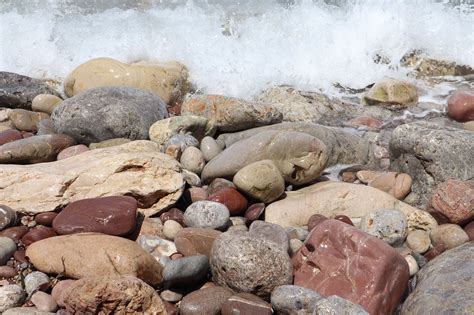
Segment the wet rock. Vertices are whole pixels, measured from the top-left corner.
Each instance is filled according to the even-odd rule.
[[[57,160],[61,160],[89,151],[89,148],[86,146],[81,144],[79,145],[72,146],[62,150],[57,156]]]
[[[222,150],[222,149],[216,141],[215,139],[209,136],[205,136],[201,141],[200,145],[200,149],[203,155],[205,161],[207,162],[209,161],[223,151]]]
[[[287,252],[289,248],[289,239],[287,234],[285,230],[279,225],[257,220],[252,223],[249,228],[249,236],[258,239],[264,239],[274,243],[280,247],[284,252]]]
[[[198,148],[194,147],[187,147],[183,152],[180,159],[181,164],[183,168],[194,173],[199,174],[200,174],[205,165],[205,161],[203,156],[201,152]]]
[[[457,121],[463,122],[470,121],[474,120],[474,91],[465,91],[459,90],[461,91],[456,91],[448,98],[447,105],[447,110],[448,116]]]
[[[6,129],[8,130],[0,131],[0,145],[14,141],[22,139],[23,137],[21,132],[17,130],[13,129]]]
[[[4,265],[10,258],[17,249],[15,242],[11,239],[7,237],[0,237],[0,266]]]
[[[9,309],[21,305],[25,297],[25,292],[20,286],[16,285],[5,285],[0,287],[0,312],[4,312]],[[1,75],[0,78],[1,80]]]
[[[121,145],[124,144],[131,142],[131,140],[130,139],[122,138],[113,138],[115,139],[110,139],[106,140],[96,143],[90,143],[89,145],[89,149],[91,150],[110,147]]]
[[[208,196],[207,200],[216,202],[224,204],[228,208],[230,215],[234,216],[240,214],[247,209],[248,203],[246,198],[234,188],[223,188],[218,190],[212,194]]]
[[[409,232],[407,237],[406,242],[409,248],[418,253],[421,254],[425,253],[430,247],[431,243],[430,237],[428,232],[420,230],[416,230],[411,232]]]
[[[221,310],[223,305],[234,293],[229,289],[217,286],[215,286],[194,291],[184,297],[181,302],[180,307],[180,314],[183,315],[197,315],[195,314],[217,315],[221,314]]]
[[[14,109],[9,112],[8,116],[10,121],[16,129],[21,131],[36,132],[38,129],[38,124],[40,120],[46,119],[50,118],[48,114],[39,112],[35,112],[23,109]]]
[[[117,87],[105,87],[88,90],[64,101],[53,111],[51,118],[56,132],[68,134],[80,143],[87,144],[115,138],[127,138],[132,140],[147,139],[150,126],[155,122],[168,116],[165,104],[161,98],[149,92],[132,88],[115,86]]]
[[[217,202],[211,201],[197,201],[189,206],[186,210],[184,214],[184,224],[189,227],[207,228],[214,229],[222,229],[226,226],[230,216],[229,211],[225,205]]]
[[[422,52],[416,51],[412,51],[404,56],[401,61],[402,65],[413,69],[417,77],[444,76],[462,76],[472,74],[474,71],[472,68],[466,65],[458,64],[456,62],[436,59],[428,58],[422,56]]]
[[[15,242],[19,242],[22,237],[29,231],[27,227],[25,226],[14,226],[16,227],[11,227],[4,230],[0,232],[0,236],[3,237],[7,237],[15,241]]]
[[[415,104],[418,100],[418,94],[416,86],[408,82],[394,79],[387,78],[378,82],[364,95],[363,99],[363,103],[369,105],[411,105]]]
[[[368,213],[361,218],[360,229],[365,232],[387,242],[390,245],[394,246],[401,245],[404,241],[407,235],[407,224],[405,214],[398,210],[390,209],[382,209],[374,211]]]
[[[260,298],[252,294],[246,293],[240,293],[230,297],[223,305],[221,311],[222,315],[246,314],[249,315],[269,315],[273,314],[271,305]]]
[[[172,260],[166,264],[163,270],[163,280],[165,284],[171,286],[180,285],[184,285],[188,287],[194,284],[199,284],[206,276],[208,272],[209,268],[209,264],[208,257],[203,255],[195,255],[197,256],[192,256],[180,258],[181,259]]]
[[[47,94],[39,94],[33,98],[31,108],[32,106],[32,110],[38,112],[42,112],[50,115],[53,111],[63,100],[59,97],[55,95]]]
[[[38,241],[56,236],[57,236],[57,233],[51,228],[49,227],[39,226],[32,229],[21,238],[23,244],[27,246],[31,245],[33,243]]]
[[[298,286],[292,285],[282,285],[274,289],[271,294],[271,302],[272,306],[277,313],[278,314],[286,315],[309,314],[313,314],[317,302],[323,298],[321,295],[313,290]]]
[[[316,303],[315,308],[314,314],[321,315],[331,315],[335,314],[342,315],[370,315],[365,309],[358,305],[340,297],[341,296],[333,295],[326,298],[320,300]]]
[[[54,212],[46,212],[38,214],[35,217],[35,221],[37,224],[49,227],[52,227],[53,222],[58,213]]]
[[[430,231],[430,238],[433,246],[442,245],[446,246],[447,250],[458,246],[464,243],[469,241],[469,237],[465,231],[459,226],[454,224],[443,224]]]
[[[17,215],[15,211],[11,208],[5,205],[0,205],[0,231],[3,230],[8,227],[15,224],[17,219]]]
[[[167,220],[163,225],[163,233],[166,238],[170,240],[174,240],[179,231],[183,229],[183,227],[177,222],[173,220]]]
[[[30,296],[30,295],[39,290],[42,285],[49,283],[49,277],[45,274],[41,272],[37,271],[36,271],[27,275],[24,280],[25,288],[26,293]]]
[[[36,307],[39,311],[48,312],[52,312],[56,311],[57,307],[57,304],[55,300],[49,294],[40,291],[33,294],[30,300]]]
[[[210,256],[211,250],[214,242],[217,237],[222,234],[222,232],[215,230],[203,228],[185,228],[179,231],[174,240],[176,245],[177,250],[185,256],[203,255]]]

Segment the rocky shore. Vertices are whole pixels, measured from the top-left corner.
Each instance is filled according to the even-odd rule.
[[[7,315],[20,314],[221,314],[225,315],[306,314],[472,314],[474,307],[474,112],[473,69],[454,63],[422,58],[413,53],[402,61],[416,79],[404,81],[388,77],[361,90],[346,91],[340,98],[313,91],[300,91],[288,86],[274,86],[247,100],[220,95],[201,94],[191,83],[186,67],[178,62],[125,64],[109,58],[93,59],[72,70],[63,83],[41,80],[13,73],[0,72],[0,313]],[[444,80],[460,83],[440,104],[420,101],[428,87]]]

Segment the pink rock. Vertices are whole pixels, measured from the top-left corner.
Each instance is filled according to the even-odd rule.
[[[474,91],[461,91],[461,90],[453,93],[448,99],[448,104],[447,108],[448,116],[457,121],[464,122],[474,120]]]
[[[355,127],[368,126],[366,127],[376,128],[380,127],[383,123],[383,122],[379,120],[372,117],[364,116],[360,116],[352,119],[347,122],[346,123],[347,126]]]
[[[0,145],[17,140],[22,139],[22,134],[20,131],[13,129],[9,129],[0,132]]]
[[[75,145],[67,148],[63,150],[58,154],[57,159],[58,160],[60,160],[68,158],[79,154],[90,150],[89,149],[86,145],[80,144],[79,145]]]
[[[41,226],[34,228],[24,235],[21,240],[25,246],[28,246],[37,241],[51,237],[57,236],[56,232],[51,228],[42,226]]]

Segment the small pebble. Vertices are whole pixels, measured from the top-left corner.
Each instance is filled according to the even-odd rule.
[[[172,220],[168,220],[164,223],[163,228],[163,233],[166,238],[170,240],[174,240],[175,237],[180,230],[184,228],[176,221]]]
[[[271,303],[277,314],[313,314],[313,311],[317,302],[323,298],[320,294],[310,289],[309,289],[294,285],[283,285],[274,289],[271,295]]]
[[[59,213],[51,212],[46,212],[38,214],[35,216],[35,220],[37,224],[42,225],[49,227],[51,227],[54,219],[58,214]]]
[[[410,275],[411,276],[415,275],[419,270],[419,267],[417,262],[414,257],[410,255],[407,255],[404,257],[407,262],[409,267]]]
[[[382,209],[370,212],[363,216],[361,222],[360,229],[365,232],[385,241],[392,246],[401,245],[404,241],[407,235],[408,227],[405,215],[401,211],[393,209]]]
[[[297,239],[290,239],[289,246],[289,250],[290,256],[292,256],[302,247],[304,243],[301,240]]]
[[[5,205],[0,205],[0,231],[5,229],[10,226],[14,225],[17,219],[17,215],[15,211],[11,208]]]
[[[219,154],[222,150],[221,146],[217,143],[215,139],[209,136],[205,136],[201,141],[200,148],[203,156],[206,162],[210,161],[213,158]]]
[[[15,242],[11,239],[7,237],[0,237],[0,266],[5,264],[12,256],[16,250],[17,246]]]
[[[45,274],[41,272],[37,271],[34,271],[26,276],[24,280],[25,288],[26,291],[28,295],[30,295],[34,292],[38,290],[44,284],[49,283],[49,277]]]
[[[338,215],[333,219],[343,222],[352,226],[354,226],[354,225],[351,219],[348,217],[344,215]]]
[[[315,227],[324,221],[328,219],[328,218],[323,215],[319,214],[315,214],[311,216],[308,221],[308,230],[310,231]]]
[[[225,205],[217,202],[211,201],[197,201],[189,206],[186,210],[184,214],[184,222],[186,226],[191,227],[196,227],[216,229],[222,229],[227,226],[230,216],[229,211]]]
[[[177,222],[182,225],[184,225],[184,212],[176,208],[171,208],[171,209],[166,212],[165,212],[160,215],[160,219],[163,224],[168,220],[173,220]]]
[[[177,292],[169,290],[164,290],[164,291],[160,293],[160,297],[165,301],[173,303],[179,302],[182,299],[183,295]]]
[[[5,285],[0,287],[0,313],[5,311],[11,308],[21,305],[25,297],[25,292],[20,286],[16,285]]]
[[[199,201],[206,200],[208,196],[207,191],[204,189],[200,187],[192,187],[188,189],[188,191],[189,197],[192,203]]]
[[[27,233],[28,233],[29,229],[25,226],[14,226],[16,227],[11,227],[4,230],[0,232],[0,236],[3,237],[7,237],[15,241],[15,242],[19,242],[23,236]]]
[[[52,296],[44,292],[40,291],[33,294],[30,300],[36,307],[39,311],[52,312],[56,311],[58,306],[56,302],[52,297]]]
[[[458,246],[464,243],[469,241],[469,237],[465,231],[459,226],[454,224],[444,224],[436,227],[430,231],[430,238],[432,242],[433,246],[441,245],[445,245],[447,249],[450,249]]]
[[[410,232],[407,237],[406,242],[407,246],[417,253],[422,254],[424,253],[430,248],[431,242],[428,232],[421,230],[417,230]]]
[[[263,213],[265,209],[265,204],[263,203],[257,203],[249,206],[245,212],[245,215],[244,215],[247,220],[252,221],[258,220],[259,218]]]
[[[0,278],[6,279],[14,277],[17,273],[15,269],[9,266],[0,266]]]
[[[183,168],[199,175],[202,171],[205,165],[205,161],[203,156],[201,152],[198,148],[190,146],[185,149],[182,154],[180,160],[181,164]]]

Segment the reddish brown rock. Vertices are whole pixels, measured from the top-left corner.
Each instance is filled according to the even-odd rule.
[[[345,125],[352,127],[359,127],[364,126],[372,128],[376,128],[380,127],[383,123],[383,122],[379,120],[372,117],[364,116],[360,116],[352,119],[346,122]]]
[[[167,220],[173,220],[179,223],[183,226],[185,226],[184,223],[184,212],[176,208],[171,208],[171,209],[164,213],[160,215],[161,222],[164,224]]]
[[[0,278],[5,279],[11,278],[15,276],[17,273],[15,269],[11,267],[7,266],[0,266]]]
[[[163,301],[163,303],[165,307],[167,314],[168,315],[178,315],[179,313],[179,309],[176,305],[166,301]]]
[[[206,200],[218,202],[223,204],[229,209],[230,215],[237,215],[243,212],[247,208],[248,202],[246,198],[234,188],[223,188],[210,195]]]
[[[348,217],[344,215],[338,215],[333,219],[343,222],[352,226],[354,226],[354,225],[351,219]]]
[[[201,255],[205,255],[209,257],[212,247],[214,241],[222,232],[216,230],[201,228],[185,228],[179,231],[174,240],[177,250],[185,256]]]
[[[254,315],[269,315],[273,314],[271,305],[262,299],[255,295],[248,293],[239,293],[232,296],[223,304],[221,312],[222,315],[233,315],[237,314]]]
[[[245,212],[245,215],[244,215],[247,220],[251,222],[257,220],[263,213],[265,209],[265,204],[263,203],[257,203],[249,206]]]
[[[441,254],[447,250],[447,248],[444,244],[440,244],[436,246],[427,251],[423,256],[429,261],[433,259]]]
[[[408,265],[403,257],[399,255],[397,251],[384,242],[349,225],[336,220],[325,220],[314,229],[307,238],[303,247],[293,256],[294,270],[294,284],[311,289],[325,296],[337,295],[362,306],[371,314],[392,314],[401,298],[409,279],[409,270]]]
[[[0,232],[0,236],[6,237],[10,238],[16,242],[19,242],[22,237],[29,231],[27,227],[25,226],[15,226],[17,227],[12,227],[4,230]]]
[[[199,201],[205,200],[208,198],[208,194],[206,190],[200,187],[192,187],[187,190],[187,195],[188,195],[191,202],[192,203]]]
[[[26,255],[25,250],[18,250],[16,251],[15,251],[13,256],[16,261],[21,264],[22,263],[26,263],[29,261],[26,259]]]
[[[86,145],[82,144],[78,144],[80,145],[75,145],[67,148],[61,151],[57,156],[57,160],[62,160],[79,154],[85,152],[89,151],[89,149]]]
[[[474,120],[474,91],[455,91],[448,99],[448,104],[447,108],[448,116],[457,121],[464,122]]]
[[[70,285],[74,283],[77,280],[67,279],[57,282],[57,283],[52,289],[52,290],[51,294],[53,298],[59,306],[64,307],[65,305],[64,297],[64,293]]]
[[[123,236],[129,234],[134,231],[136,223],[137,209],[137,201],[133,197],[123,196],[108,197],[85,199],[73,202],[66,206],[53,221],[53,228],[59,235],[72,234],[86,232],[95,232],[117,236]]]
[[[20,131],[13,129],[9,129],[0,132],[0,145],[2,145],[6,143],[21,139],[23,138],[22,134]]]
[[[319,214],[313,214],[309,219],[307,224],[308,226],[308,231],[310,231],[315,227],[324,221],[328,219],[326,216]]]
[[[472,221],[464,227],[464,230],[469,237],[470,242],[471,241],[474,240],[474,221]]]
[[[53,221],[58,214],[59,213],[51,212],[46,212],[38,214],[35,217],[35,221],[37,224],[46,226],[51,227],[53,222]]]
[[[470,183],[458,180],[449,180],[438,185],[429,202],[427,209],[439,223],[453,223],[461,225],[468,222],[474,218],[474,186]]]
[[[28,246],[37,241],[51,237],[57,236],[57,234],[53,228],[40,226],[35,228],[34,228],[24,235],[21,239],[24,245]]]
[[[181,302],[180,307],[180,315],[217,315],[221,314],[221,309],[226,300],[233,295],[233,292],[229,289],[218,286],[214,286],[216,287],[211,287],[194,291],[184,297]]]

